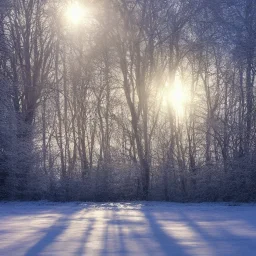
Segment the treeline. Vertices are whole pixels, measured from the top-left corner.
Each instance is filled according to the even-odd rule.
[[[256,199],[256,128],[255,95],[256,0],[103,0],[80,1],[79,6],[85,10],[81,22],[74,23],[67,14],[71,1],[15,0],[11,1],[0,0],[0,198],[8,199],[35,200],[39,199],[60,200],[138,200],[206,201],[231,200],[248,201]],[[178,93],[171,94],[179,79],[181,83]]]

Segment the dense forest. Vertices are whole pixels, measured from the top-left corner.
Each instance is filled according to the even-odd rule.
[[[137,200],[206,201],[256,201],[256,106],[254,99],[256,67],[256,0],[85,0],[81,1],[55,0],[0,0],[0,198],[26,200],[91,200],[96,201]]]

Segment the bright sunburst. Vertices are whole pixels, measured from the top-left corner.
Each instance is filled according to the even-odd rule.
[[[166,86],[167,93],[165,93],[164,100],[165,104],[167,104],[171,106],[175,111],[175,112],[178,117],[182,117],[184,115],[186,104],[188,100],[188,95],[184,88],[182,84],[181,78],[177,75],[176,75],[174,83],[171,86],[168,82]]]
[[[86,11],[84,7],[80,4],[77,2],[73,2],[73,3],[69,5],[66,11],[66,14],[68,19],[72,24],[76,25],[82,22],[83,19],[86,15]]]

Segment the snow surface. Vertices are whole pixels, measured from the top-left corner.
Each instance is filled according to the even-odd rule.
[[[108,255],[133,255],[137,256],[150,255],[168,256],[175,255],[256,255],[256,205],[202,204],[183,204],[150,202],[128,203],[50,203],[46,202],[28,203],[12,202],[14,203],[0,203],[0,256],[33,255],[95,255],[99,256]]]

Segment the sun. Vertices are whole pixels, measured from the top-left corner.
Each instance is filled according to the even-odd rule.
[[[185,90],[180,77],[181,76],[177,75],[176,74],[174,82],[171,84],[167,83],[166,88],[167,92],[165,94],[164,99],[165,105],[168,105],[172,107],[172,108],[175,112],[178,118],[179,117],[183,117],[185,112],[185,108],[188,101],[188,94]]]
[[[70,22],[74,25],[80,24],[85,17],[86,15],[86,11],[84,7],[80,4],[78,2],[74,2],[69,5],[68,6],[66,11],[66,15],[69,22]]]

